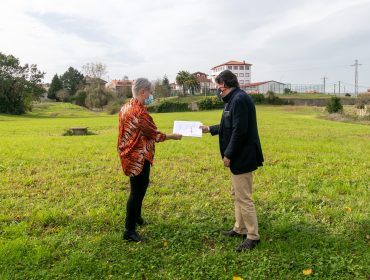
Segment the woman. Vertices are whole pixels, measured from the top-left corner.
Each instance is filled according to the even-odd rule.
[[[130,177],[130,195],[127,202],[127,208],[125,226],[125,230],[123,236],[125,240],[137,242],[144,241],[136,232],[136,224],[142,225],[146,223],[141,216],[141,212],[142,202],[149,184],[150,167],[153,163],[154,154],[155,150],[154,146],[155,142],[162,142],[166,140],[180,140],[183,135],[175,134],[166,134],[159,132],[153,120],[147,111],[145,105],[149,105],[153,100],[151,93],[151,83],[145,78],[138,78],[134,83],[132,87],[133,98],[121,108],[119,115],[119,133],[117,146],[123,171],[126,175]]]

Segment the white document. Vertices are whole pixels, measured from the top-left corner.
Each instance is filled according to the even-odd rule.
[[[184,136],[197,137],[202,137],[202,129],[199,127],[203,124],[201,122],[187,121],[174,121],[173,132],[173,133],[180,134]]]

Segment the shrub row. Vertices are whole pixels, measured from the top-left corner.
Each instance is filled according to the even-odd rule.
[[[256,104],[264,104],[266,102],[264,94],[249,94],[249,95],[252,99],[255,105]]]
[[[197,102],[197,104],[199,108],[199,110],[207,110],[216,109],[220,109],[224,108],[224,102],[216,97],[217,96],[214,96],[210,97],[206,97],[203,99]]]
[[[184,102],[174,101],[165,100],[155,105],[149,106],[147,108],[149,112],[163,113],[168,112],[179,112],[190,111],[189,106],[189,104]]]
[[[269,91],[265,94],[249,94],[255,104],[262,104],[281,105],[287,104],[289,103],[285,100],[278,97],[274,92],[270,91]]]
[[[278,97],[275,93],[270,91],[266,95],[262,94],[249,94],[255,104],[268,104],[279,105],[286,104],[286,101]],[[224,107],[224,103],[221,99],[220,101],[216,96],[211,96],[213,97],[207,97],[197,102],[200,111],[201,110],[221,109]]]

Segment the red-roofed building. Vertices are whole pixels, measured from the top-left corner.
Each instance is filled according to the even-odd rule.
[[[123,96],[128,98],[131,92],[131,88],[134,82],[134,80],[117,80],[113,79],[107,86],[107,88],[110,89],[119,96],[125,95]]]
[[[200,86],[200,92],[203,93],[209,93],[209,92],[212,87],[212,80],[208,78],[206,73],[203,73],[198,71],[198,72],[193,73],[192,75],[195,76],[195,77],[198,82]]]
[[[237,61],[228,61],[228,62],[218,65],[212,68],[211,69],[211,73],[212,81],[214,84],[216,76],[225,70],[229,70],[233,72],[237,77],[238,78],[239,84],[249,84],[251,81],[251,68],[252,64],[246,63],[245,61],[241,62]]]

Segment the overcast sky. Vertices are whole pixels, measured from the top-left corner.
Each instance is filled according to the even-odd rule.
[[[108,72],[106,80],[119,79],[127,75],[131,80],[141,76],[152,79],[161,78],[166,74],[172,82],[179,71],[184,70],[192,72],[200,71],[209,74],[212,67],[230,60],[245,61],[252,64],[252,82],[272,80],[296,84],[322,84],[322,77],[326,76],[328,85],[340,81],[346,85],[354,84],[354,67],[350,67],[357,58],[362,65],[359,69],[359,84],[370,89],[370,0],[287,0],[283,1],[263,0],[259,1],[241,0],[184,0],[180,1],[166,0],[104,0],[62,0],[6,0],[1,2],[0,15],[0,52],[18,57],[22,63],[35,63],[41,71],[46,72],[45,82],[49,82],[55,73],[62,74],[71,66],[81,71],[81,66],[89,62],[100,62],[106,64]]]

